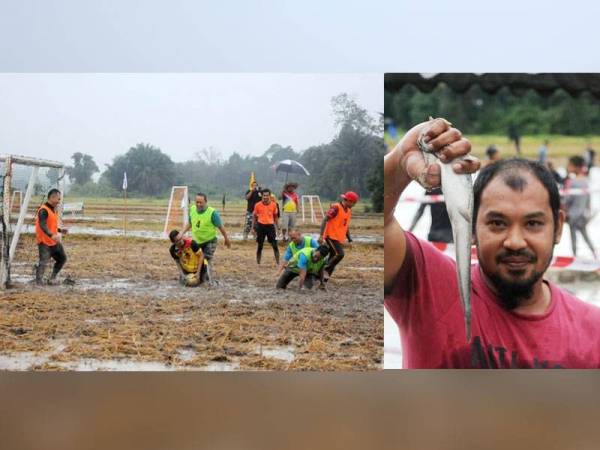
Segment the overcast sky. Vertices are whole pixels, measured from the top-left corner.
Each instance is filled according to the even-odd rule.
[[[115,157],[140,142],[153,144],[179,162],[192,159],[195,153],[211,145],[225,157],[236,151],[241,154],[260,155],[274,142],[298,150],[330,141],[336,133],[330,100],[335,95],[346,91],[375,117],[383,111],[383,74],[0,74],[0,153],[18,154],[55,160],[70,163],[70,156],[78,151],[92,155],[101,169]]]

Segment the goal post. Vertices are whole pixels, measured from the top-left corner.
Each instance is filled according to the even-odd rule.
[[[171,229],[179,229],[185,226],[188,220],[188,204],[189,200],[188,193],[188,186],[172,186],[165,222],[163,233],[164,237],[168,237]]]
[[[13,214],[15,210],[15,206],[16,207],[18,212],[23,203],[23,192],[19,190],[14,190],[12,193],[11,198],[10,208],[11,214]]]
[[[301,200],[301,207],[302,219],[303,223],[306,223],[308,215],[308,220],[313,224],[321,222],[324,216],[324,214],[319,195],[302,195]]]
[[[10,281],[11,263],[15,255],[20,235],[25,228],[25,221],[30,201],[36,189],[44,189],[55,185],[64,195],[64,181],[65,169],[63,163],[43,159],[14,155],[0,155],[0,174],[2,178],[2,198],[0,214],[1,223],[0,228],[1,235],[0,244],[0,289],[5,289]],[[21,192],[16,224],[13,220],[12,213],[15,205],[13,192]],[[42,181],[42,172],[45,179],[45,185]],[[51,169],[55,171],[51,177],[50,174]],[[22,192],[26,186],[24,198]],[[60,207],[58,211],[60,221]]]

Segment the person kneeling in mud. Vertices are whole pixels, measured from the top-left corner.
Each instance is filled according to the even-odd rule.
[[[170,248],[170,253],[175,261],[179,271],[179,282],[186,286],[196,286],[209,280],[207,269],[207,262],[202,251],[201,246],[190,238],[183,238],[177,239],[179,232],[178,230],[172,230],[169,235],[172,244]]]
[[[319,289],[325,289],[324,276],[324,268],[330,251],[328,246],[322,245],[317,248],[308,247],[298,251],[289,261],[286,266],[284,273],[280,277],[276,286],[279,289],[286,289],[288,284],[296,277],[299,276],[299,290],[308,289],[312,289],[315,281],[320,280]]]

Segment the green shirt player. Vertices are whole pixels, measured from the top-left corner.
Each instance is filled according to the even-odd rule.
[[[330,248],[326,245],[322,245],[317,248],[307,247],[300,250],[287,262],[285,270],[278,280],[276,287],[280,289],[286,289],[287,285],[296,277],[299,276],[299,290],[306,288],[311,289],[317,279],[320,280],[320,289],[326,289],[323,278],[324,272],[324,267],[326,263]]]
[[[218,212],[207,204],[207,196],[203,193],[196,193],[195,205],[192,205],[189,212],[188,223],[182,231],[177,236],[176,240],[182,239],[185,233],[191,229],[192,238],[201,248],[209,266],[209,279],[212,266],[212,261],[217,245],[217,229],[220,231],[224,239],[225,244],[227,248],[231,248],[231,243],[229,239],[225,228]]]
[[[283,259],[283,261],[277,273],[277,276],[280,276],[291,259],[300,249],[311,247],[316,249],[319,245],[317,241],[309,235],[304,236],[298,229],[293,229],[289,231],[289,236],[291,241],[287,247]]]

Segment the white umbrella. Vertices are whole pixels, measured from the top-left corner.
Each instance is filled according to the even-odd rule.
[[[305,175],[310,177],[310,174],[306,168],[300,163],[294,160],[286,159],[275,164],[271,167],[277,172],[286,172],[286,177],[285,181],[287,182],[287,178],[289,173],[293,173]]]

